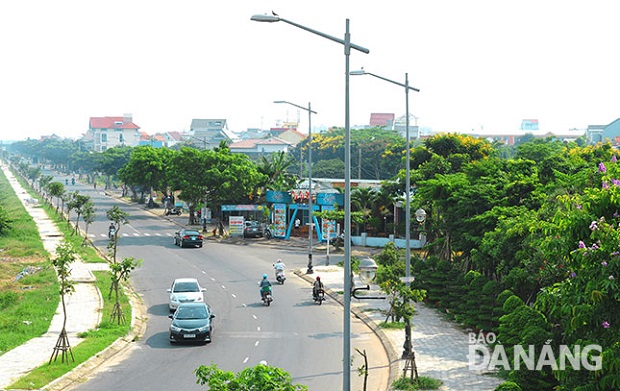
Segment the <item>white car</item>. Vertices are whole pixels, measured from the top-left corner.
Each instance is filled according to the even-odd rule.
[[[167,291],[169,294],[169,307],[170,311],[175,311],[181,303],[204,302],[204,296],[205,288],[201,287],[197,279],[193,278],[179,278],[174,280],[171,286]]]

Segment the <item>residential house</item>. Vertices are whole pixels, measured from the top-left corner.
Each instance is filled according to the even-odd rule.
[[[236,140],[238,138],[228,130],[226,119],[193,119],[191,123],[189,134],[184,137],[194,144],[198,147],[206,149],[210,149],[217,148],[220,144],[223,141],[229,144]]]
[[[595,144],[601,142],[611,142],[613,146],[620,147],[620,117],[607,125],[589,125],[586,131],[586,137],[590,143]]]
[[[83,139],[86,146],[91,149],[97,152],[102,152],[109,148],[120,146],[129,146],[134,147],[139,145],[140,141],[140,127],[133,123],[131,114],[125,114],[121,117],[91,117],[89,121],[89,128]]]
[[[386,129],[390,130],[394,129],[395,119],[395,115],[392,113],[371,113],[369,125],[372,127],[383,127]]]
[[[295,129],[286,129],[284,130],[272,131],[272,136],[289,143],[293,146],[295,146],[300,142],[306,139],[308,135],[302,133]]]
[[[270,155],[274,152],[289,152],[295,145],[275,137],[271,137],[264,139],[248,139],[235,142],[229,145],[229,149],[231,153],[242,153],[247,155],[253,159],[257,159],[263,156]]]

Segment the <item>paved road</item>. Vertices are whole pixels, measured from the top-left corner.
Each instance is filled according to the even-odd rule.
[[[130,223],[120,229],[119,258],[132,257],[143,259],[143,265],[132,274],[133,285],[144,301],[148,318],[148,326],[145,334],[122,363],[113,363],[77,389],[83,390],[134,389],[159,389],[180,388],[186,390],[199,389],[192,371],[200,365],[215,363],[222,369],[237,371],[264,360],[291,373],[295,382],[305,384],[312,390],[339,389],[342,383],[342,308],[335,302],[321,307],[315,306],[309,299],[311,289],[309,284],[291,274],[285,285],[274,287],[275,301],[271,307],[263,307],[259,301],[257,283],[263,273],[272,273],[271,265],[276,258],[283,258],[291,269],[301,267],[307,263],[307,253],[300,248],[281,248],[276,250],[248,241],[245,246],[234,246],[208,241],[202,249],[185,248],[181,249],[173,245],[172,235],[178,226],[135,205],[121,205],[122,209],[130,213]],[[168,317],[166,289],[175,277],[196,276],[207,289],[207,298],[216,313],[214,341],[206,346],[171,346],[167,339]],[[372,352],[373,389],[386,389],[388,381],[387,360],[380,339],[358,320],[353,322],[354,336],[367,351]],[[107,222],[99,218],[89,229],[95,244],[103,248],[109,242],[106,235]],[[105,215],[104,211],[119,201],[93,191],[91,195],[95,201],[98,215]],[[356,382],[362,380],[353,375]]]

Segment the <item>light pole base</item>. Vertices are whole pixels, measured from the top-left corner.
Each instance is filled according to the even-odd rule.
[[[408,320],[405,326],[405,341],[403,347],[402,359],[409,359],[412,352],[411,335],[411,328],[410,323]]]

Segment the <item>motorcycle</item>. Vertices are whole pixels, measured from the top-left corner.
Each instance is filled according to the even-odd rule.
[[[269,306],[270,306],[270,304],[273,300],[271,289],[269,288],[270,289],[261,290],[261,300],[262,300],[264,305]]]
[[[113,239],[115,235],[116,231],[115,228],[110,228],[108,232],[108,235],[109,239]]]
[[[166,210],[165,215],[168,216],[172,214],[172,215],[176,215],[180,216],[181,214],[181,210],[176,208],[177,207],[173,207]]]
[[[264,231],[264,235],[266,239],[270,239],[274,237],[273,236],[270,226],[266,226]]]
[[[285,274],[283,269],[276,269],[276,273],[275,271],[276,277],[276,281],[282,285],[283,285],[286,279]]]
[[[319,305],[323,304],[322,303],[325,299],[325,293],[323,289],[319,289],[316,293],[313,298],[314,302],[315,302]]]

